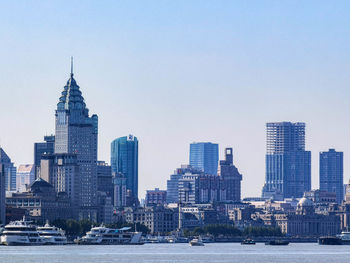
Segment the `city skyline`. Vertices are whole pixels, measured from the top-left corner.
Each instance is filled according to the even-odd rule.
[[[0,144],[15,164],[33,164],[33,145],[54,132],[54,122],[52,118],[57,100],[69,68],[69,57],[74,54],[76,75],[90,109],[100,117],[98,160],[109,161],[110,142],[115,138],[134,133],[139,139],[139,192],[142,197],[146,189],[165,188],[167,178],[175,168],[188,163],[188,145],[194,141],[208,141],[219,144],[220,160],[224,146],[229,145],[234,149],[236,163],[244,177],[242,183],[242,196],[259,196],[265,177],[265,123],[272,121],[304,122],[308,125],[306,148],[312,152],[312,188],[319,188],[319,152],[334,148],[344,153],[344,183],[350,178],[347,170],[350,159],[346,153],[350,151],[348,115],[349,72],[349,17],[342,12],[350,5],[344,2],[336,6],[323,2],[319,4],[306,4],[304,10],[300,10],[298,4],[274,4],[269,10],[261,4],[249,8],[240,1],[235,4],[180,4],[173,8],[143,4],[131,10],[127,3],[117,5],[69,4],[70,9],[63,3],[43,4],[34,10],[27,10],[30,4],[8,3],[2,4],[1,15],[5,19],[1,54],[6,62],[0,65],[3,96],[7,98],[0,105],[2,129],[0,136]],[[21,19],[13,21],[9,18],[9,9],[14,9]],[[55,13],[54,17],[68,18],[59,23],[49,18]],[[80,21],[97,21],[98,26],[86,25]],[[155,172],[159,159],[163,160]],[[44,25],[37,29],[36,24]],[[254,21],[249,19],[254,14]],[[143,26],[139,31],[136,26]]]

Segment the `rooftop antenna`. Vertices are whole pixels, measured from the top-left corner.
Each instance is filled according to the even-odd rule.
[[[73,56],[71,56],[71,76],[72,78],[74,74],[73,73]]]

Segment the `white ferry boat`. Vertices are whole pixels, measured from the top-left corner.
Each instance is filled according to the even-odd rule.
[[[67,244],[67,239],[63,230],[54,226],[50,226],[47,222],[43,227],[37,227],[37,230],[45,245],[63,245]]]
[[[120,229],[115,229],[107,228],[103,226],[98,227],[94,227],[81,238],[76,239],[74,242],[78,244],[97,245],[140,245],[144,244],[141,239],[142,235],[142,232],[133,232],[129,231],[132,227],[124,227]]]
[[[342,231],[341,234],[337,235],[337,238],[341,239],[341,243],[344,245],[350,245],[350,232],[348,231]]]
[[[25,218],[22,219],[24,220],[11,222],[7,225],[6,225],[2,233],[1,238],[1,244],[6,245],[43,245],[44,243],[42,238],[40,237],[35,225],[31,225],[29,221],[25,221]]]

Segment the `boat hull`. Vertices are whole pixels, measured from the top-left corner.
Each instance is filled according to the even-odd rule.
[[[277,240],[273,241],[270,241],[265,243],[265,245],[280,246],[284,246],[289,245],[289,242],[287,241],[282,241]]]
[[[38,239],[34,241],[29,240],[29,238],[24,236],[8,236],[5,235],[1,236],[1,244],[8,246],[34,246],[43,245],[44,243],[40,240]]]
[[[341,239],[337,237],[320,237],[318,241],[319,245],[342,245],[343,243]]]

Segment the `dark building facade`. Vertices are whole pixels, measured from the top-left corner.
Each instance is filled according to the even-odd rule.
[[[216,144],[208,142],[201,142],[197,143],[191,143],[190,146],[190,154],[189,163],[192,167],[201,171],[206,174],[215,175],[217,175],[219,156],[218,144]]]
[[[44,142],[35,143],[34,146],[34,159],[35,173],[35,177],[36,179],[39,175],[40,171],[40,167],[42,156],[45,154],[53,154],[54,152],[55,135],[51,135],[49,136],[44,136]]]
[[[27,192],[19,193],[12,193],[11,196],[6,198],[6,205],[9,210],[20,209],[25,210],[25,213],[28,218],[35,221],[43,223],[47,220],[52,221],[56,219],[67,219],[72,218],[72,209],[69,197],[64,193],[56,193],[53,186],[41,178],[37,178],[30,187]]]
[[[266,177],[262,195],[264,198],[269,198],[280,194],[283,198],[302,197],[304,192],[311,190],[311,151],[305,151],[305,123],[278,122],[276,123],[266,123],[267,135],[266,172]]]
[[[98,161],[97,166],[97,190],[100,192],[105,192],[107,196],[112,198],[112,204],[113,202],[113,197],[114,187],[112,179],[112,175],[111,166],[106,163],[107,162],[102,161]]]
[[[72,217],[78,219],[79,219],[80,200],[80,194],[81,188],[80,181],[80,174],[78,162],[76,154],[69,154],[64,153],[60,154],[45,154],[42,156],[40,168],[40,179],[44,180],[52,185],[53,189],[57,195],[64,195],[69,198],[70,204],[73,210]]]
[[[320,179],[320,190],[337,193],[336,194],[337,203],[340,204],[344,199],[343,166],[343,152],[338,152],[333,149],[329,149],[329,151],[320,153],[320,175],[319,173]]]
[[[126,185],[127,189],[135,199],[138,199],[138,142],[137,138],[132,135],[127,136],[118,138],[111,143],[111,161],[112,173],[119,174],[123,174],[126,179]]]

